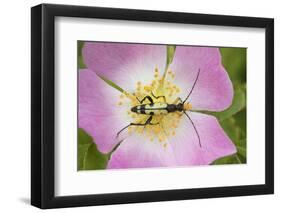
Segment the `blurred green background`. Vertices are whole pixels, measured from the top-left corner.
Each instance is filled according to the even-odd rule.
[[[231,107],[226,110],[222,112],[217,113],[213,113],[218,119],[221,125],[225,131],[235,144],[238,152],[234,155],[222,158],[217,160],[212,163],[215,164],[231,164],[246,163],[246,105],[246,48],[219,48],[222,56],[222,62],[227,71],[232,82],[234,87],[234,98]]]
[[[229,164],[241,164],[246,163],[246,90],[246,48],[220,48],[222,58],[222,62],[228,73],[234,88],[234,95],[233,102],[230,108],[222,112],[208,112],[206,111],[202,112],[216,116],[225,131],[236,146],[237,150],[236,154],[218,159],[213,162],[212,165]],[[78,157],[77,170],[90,170],[105,169],[111,153],[105,154],[99,152],[93,140],[84,130],[79,128],[78,131]],[[84,64],[82,55],[83,41],[78,41],[77,56],[78,54],[78,69],[86,68],[85,64]],[[167,64],[172,62],[175,46],[167,46]]]

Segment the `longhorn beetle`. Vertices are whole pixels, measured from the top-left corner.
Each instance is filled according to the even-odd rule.
[[[187,101],[193,91],[199,77],[200,72],[199,68],[196,78],[190,91],[184,101],[179,97],[171,104],[167,103],[166,100],[165,96],[155,96],[152,91],[151,94],[155,99],[163,98],[164,102],[160,102],[154,103],[152,97],[148,95],[149,96],[145,96],[142,100],[140,100],[136,97],[140,104],[131,108],[131,111],[138,114],[143,114],[150,115],[148,119],[147,119],[145,123],[131,123],[123,128],[116,134],[118,138],[119,134],[130,126],[138,126],[155,125],[159,125],[159,121],[158,123],[152,123],[153,116],[156,115],[166,114],[174,112],[181,112],[186,115],[189,120],[191,123],[195,131],[198,138],[200,148],[201,146],[201,142],[199,134],[194,124],[194,123],[186,111],[190,110],[190,103],[188,102]],[[147,104],[143,104],[143,103],[146,99],[147,100],[151,103]]]

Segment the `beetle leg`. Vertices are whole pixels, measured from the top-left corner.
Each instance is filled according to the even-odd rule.
[[[166,103],[166,97],[164,96],[155,96],[153,92],[151,91],[152,96],[157,99],[162,98],[163,98],[165,103]]]
[[[153,116],[152,118],[152,114],[146,121],[145,123],[131,123],[123,128],[117,133],[117,138],[120,134],[120,133],[126,129],[130,126],[143,126],[145,127],[147,125],[158,125],[159,123],[160,122],[155,123],[151,123]]]
[[[152,105],[154,103],[152,98],[150,96],[146,96],[140,101],[138,101],[142,104],[147,98]]]
[[[173,104],[177,104],[180,103],[178,102],[183,103],[182,99],[179,97],[178,97],[174,100]]]

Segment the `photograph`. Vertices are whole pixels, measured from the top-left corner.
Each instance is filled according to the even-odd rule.
[[[242,0],[228,1],[219,0],[205,1],[137,1],[127,0],[119,1],[31,0],[27,1],[13,0],[2,2],[1,7],[1,92],[1,179],[0,183],[1,195],[0,213],[38,213],[48,209],[48,213],[159,213],[243,213],[272,213],[280,211],[281,191],[281,170],[277,164],[281,164],[281,133],[278,129],[281,125],[281,63],[278,59],[281,54],[281,17],[280,2],[271,0],[255,2]]]
[[[187,12],[73,5],[40,4],[31,8],[31,193],[31,204],[41,209],[87,206],[200,199],[274,194],[274,19],[260,16],[239,16],[216,13],[197,13]]]
[[[87,41],[78,40],[77,44],[78,90],[78,113],[77,170],[96,170],[181,167],[234,164],[247,164],[247,135],[246,120],[247,108],[246,93],[247,83],[246,79],[247,47],[230,47],[196,46],[168,44],[154,44],[115,42]]]

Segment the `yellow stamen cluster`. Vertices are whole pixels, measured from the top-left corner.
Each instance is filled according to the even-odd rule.
[[[117,105],[121,106],[126,98],[128,98],[130,103],[130,107],[128,109],[127,114],[131,119],[131,123],[139,123],[144,124],[151,115],[139,114],[132,112],[130,108],[135,106],[140,105],[139,100],[141,100],[146,96],[150,96],[153,100],[154,103],[169,103],[177,104],[177,98],[180,92],[180,88],[173,83],[173,81],[175,78],[175,74],[172,70],[168,70],[167,74],[165,78],[161,76],[157,67],[156,67],[153,75],[154,77],[150,83],[146,84],[140,81],[136,82],[136,88],[134,93],[123,92],[120,96]],[[167,147],[168,138],[176,135],[176,131],[179,124],[182,113],[180,112],[174,112],[161,115],[153,115],[151,123],[158,125],[135,126],[130,126],[128,129],[129,134],[135,133],[143,135],[148,138],[148,141],[154,142],[158,141],[164,148]],[[161,96],[165,96],[166,102],[164,100],[164,98],[158,98],[153,97],[152,92],[156,97]],[[187,110],[191,109],[191,105],[185,105],[185,109]],[[151,103],[147,100],[142,104],[149,104]]]
[[[171,97],[169,98],[173,98],[175,99],[178,95],[180,92],[181,91],[179,87],[172,83],[172,82],[175,78],[175,75],[172,70],[169,70],[165,80],[163,84],[164,86],[164,90],[166,94],[166,96]]]

